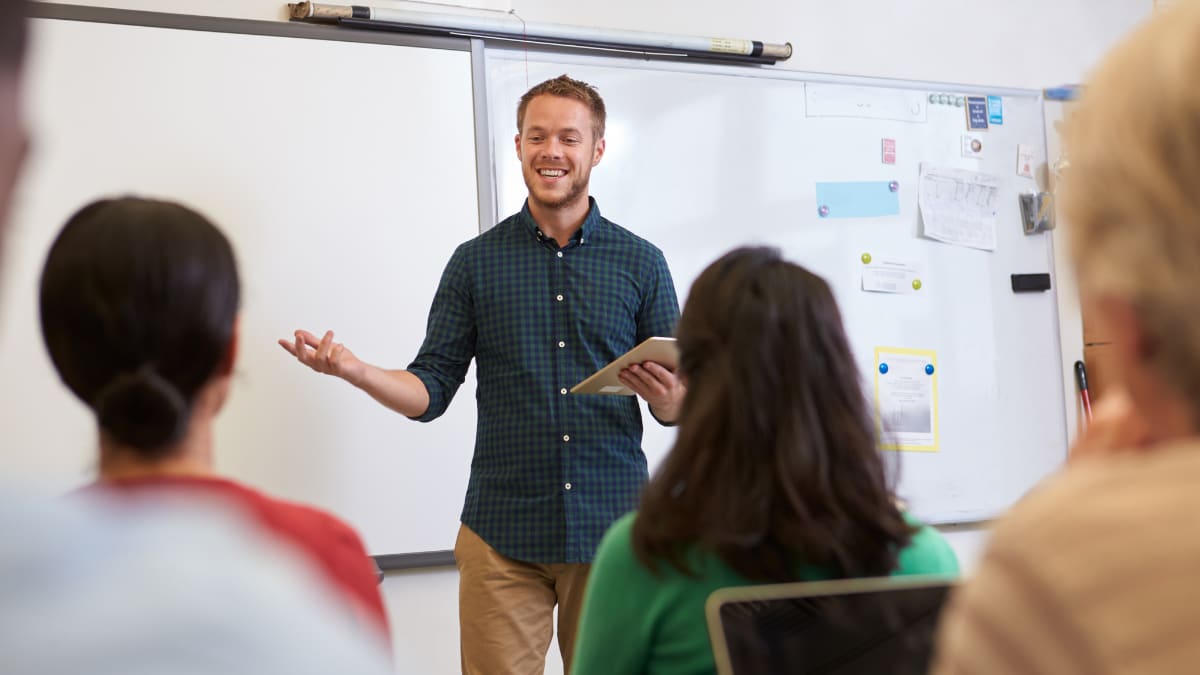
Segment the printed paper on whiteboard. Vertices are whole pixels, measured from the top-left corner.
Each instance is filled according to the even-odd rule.
[[[922,163],[918,199],[924,236],[946,243],[992,251],[996,249],[996,220],[1000,191],[1000,178],[993,175],[959,169],[940,167]]]
[[[805,83],[806,117],[843,117],[890,120],[905,122],[924,123],[927,118],[927,100],[922,92],[861,86],[819,83]]]
[[[875,351],[875,389],[877,423],[883,449],[934,452],[938,451],[937,404],[937,382],[936,355],[934,351],[902,348],[877,347]]]
[[[911,294],[921,290],[922,282],[916,266],[902,260],[872,257],[863,267],[861,285],[863,291],[870,292],[900,294]]]
[[[1024,144],[1018,144],[1017,149],[1017,175],[1028,178],[1033,178],[1033,169],[1036,159],[1035,152],[1032,146]]]

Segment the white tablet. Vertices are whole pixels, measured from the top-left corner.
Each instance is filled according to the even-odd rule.
[[[639,344],[575,386],[569,391],[573,394],[591,394],[634,395],[634,392],[622,384],[618,378],[620,371],[631,365],[651,361],[673,371],[678,367],[679,357],[678,347],[674,338],[664,337],[651,337]]]

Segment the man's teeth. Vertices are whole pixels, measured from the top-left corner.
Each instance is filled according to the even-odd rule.
[[[540,175],[548,177],[560,177],[565,175],[565,170],[559,169],[540,169],[539,172]]]

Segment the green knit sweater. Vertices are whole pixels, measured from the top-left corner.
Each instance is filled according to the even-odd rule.
[[[720,588],[753,584],[725,565],[717,556],[692,549],[686,559],[697,576],[689,577],[663,562],[657,577],[640,564],[633,553],[631,534],[636,512],[617,521],[608,531],[600,544],[590,575],[573,658],[572,675],[623,675],[628,674],[695,675],[715,673],[715,665],[703,610],[709,594]],[[924,574],[956,575],[959,570],[955,554],[939,532],[906,516],[910,523],[920,527],[901,554],[895,575]],[[831,576],[818,570],[805,570],[802,580],[821,580]]]

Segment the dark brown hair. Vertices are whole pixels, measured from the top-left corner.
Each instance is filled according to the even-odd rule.
[[[40,312],[43,337],[52,361],[64,383],[95,412],[100,428],[117,442],[135,450],[143,460],[160,460],[185,431],[195,395],[217,372],[229,349],[239,302],[239,281],[233,251],[226,237],[203,216],[179,204],[130,197],[90,203],[70,218],[52,245],[40,281]]]
[[[27,35],[27,20],[29,4],[26,0],[0,0],[0,68],[8,70],[14,70],[20,66],[24,52]]]
[[[594,140],[598,141],[604,137],[606,118],[605,104],[595,87],[584,82],[570,78],[567,74],[543,82],[533,87],[520,98],[517,111],[517,127],[518,133],[522,132],[525,113],[531,100],[539,95],[548,95],[574,99],[586,105],[591,113]]]
[[[709,265],[693,285],[677,330],[681,356],[680,369],[689,386],[680,416],[677,442],[645,490],[633,531],[633,548],[641,564],[655,572],[662,560],[690,575],[684,552],[691,546],[713,553],[748,580],[775,582],[796,580],[801,566],[815,566],[836,577],[885,575],[896,567],[899,553],[913,533],[894,502],[871,417],[834,297],[825,281],[767,248],[739,248]]]

